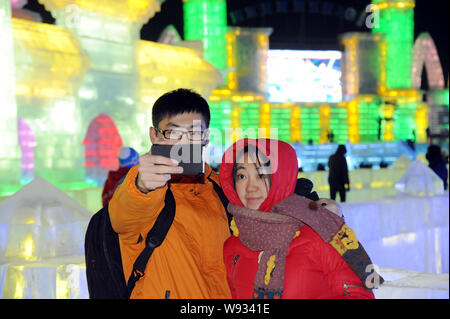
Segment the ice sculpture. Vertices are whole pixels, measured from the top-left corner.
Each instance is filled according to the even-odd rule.
[[[392,168],[399,169],[409,169],[413,163],[409,157],[404,154],[396,159],[392,165]]]
[[[84,253],[83,245],[85,228],[91,216],[89,212],[63,192],[41,177],[37,177],[12,196],[0,203],[0,224],[2,228],[0,246],[0,261],[19,260],[35,261],[48,258],[65,256]]]
[[[360,33],[352,32],[341,35],[341,41],[345,48],[343,58],[342,78],[343,80],[343,94],[344,100],[350,100],[361,94],[377,94],[379,87],[382,82],[381,73],[384,61],[380,60],[384,57],[381,53],[382,47],[385,45],[384,36],[380,34]]]
[[[115,124],[109,116],[105,114],[101,114],[93,120],[89,126],[83,143],[85,146],[85,155],[86,179],[94,181],[100,186],[106,178],[109,171],[117,169],[119,165],[118,158],[120,148],[123,143]]]
[[[91,163],[89,150],[85,151],[83,141],[91,124],[101,113],[109,116],[124,144],[134,147],[140,154],[149,150],[148,129],[153,102],[166,91],[181,87],[191,88],[210,98],[212,114],[212,129],[233,128],[251,128],[278,129],[279,138],[288,142],[324,142],[331,130],[339,143],[404,140],[417,136],[416,142],[425,142],[427,126],[433,134],[433,125],[428,125],[427,105],[422,102],[422,94],[409,86],[414,1],[373,0],[380,8],[380,27],[369,34],[352,36],[346,46],[346,95],[355,97],[338,104],[272,103],[267,102],[265,88],[270,29],[231,28],[226,32],[226,0],[187,0],[183,2],[186,41],[179,41],[173,28],[166,29],[161,38],[172,45],[140,40],[139,28],[160,10],[162,0],[137,1],[128,0],[95,1],[87,0],[39,0],[57,21],[52,25],[11,18],[10,1],[2,1],[0,5],[0,69],[7,71],[0,74],[0,100],[7,101],[0,116],[0,159],[1,195],[12,194],[34,176],[41,176],[60,188],[70,190],[101,186],[101,174],[94,178],[89,170],[103,171],[102,165],[86,168],[85,163]],[[16,124],[19,117],[28,125],[29,136],[34,136],[35,146],[32,150],[17,143],[18,130]],[[448,89],[429,93],[433,105],[442,101],[448,106]],[[231,141],[239,136],[234,131],[221,141]],[[26,163],[27,169],[21,169],[20,147]],[[20,9],[26,0],[14,0],[13,4]],[[379,116],[385,120],[379,125]]]
[[[272,32],[272,28],[254,28],[230,27],[227,34],[228,50],[228,67],[237,69],[230,73],[228,80],[228,88],[244,92],[248,91],[264,95],[266,92],[267,71],[266,73],[267,56],[269,45],[269,37]]]
[[[11,14],[11,7],[9,1],[0,1],[0,83],[0,99],[1,103],[0,122],[0,178],[2,182],[0,186],[0,193],[8,194],[13,193],[16,189],[13,185],[17,183],[20,179],[20,150],[17,137],[17,107],[16,98],[14,93],[15,87],[14,50],[13,45]]]
[[[143,1],[129,1],[115,0],[104,2],[80,0],[40,0],[56,19],[56,26],[20,19],[11,18],[11,8],[8,1],[2,1],[0,6],[1,68],[0,81],[5,84],[0,87],[0,100],[7,102],[0,116],[0,176],[2,180],[0,195],[11,194],[35,176],[40,176],[62,189],[79,189],[103,185],[102,174],[92,177],[90,170],[103,171],[100,159],[86,169],[85,163],[92,163],[89,149],[86,153],[82,143],[91,125],[101,113],[109,116],[124,144],[132,146],[141,153],[149,150],[148,127],[151,123],[150,111],[154,101],[166,91],[180,87],[192,88],[207,98],[222,79],[216,68],[204,60],[195,41],[181,43],[177,46],[139,40],[141,26],[160,9],[161,0]],[[34,137],[33,148],[17,144],[17,121],[19,117],[23,129],[27,124],[27,135]],[[20,152],[22,148],[22,157],[27,157],[26,163],[27,169],[21,169]]]
[[[385,72],[383,77],[382,90],[401,89],[407,89],[412,87],[412,74],[413,56],[412,52],[414,41],[414,14],[415,0],[372,0],[372,2],[379,10],[379,23],[374,25],[372,29],[372,33],[377,34],[383,34],[386,42],[383,55]]]
[[[225,35],[227,31],[227,12],[225,0],[183,0],[183,16],[184,36],[186,41],[201,40],[204,51],[203,58],[220,70],[226,69],[227,65],[227,56]]]
[[[400,193],[412,195],[425,196],[430,196],[439,195],[444,193],[444,189],[442,181],[438,175],[433,172],[430,168],[420,161],[415,161],[412,165],[402,177],[395,185],[396,190]]]
[[[25,121],[21,117],[18,120],[18,138],[22,153],[22,161],[21,165],[22,173],[22,183],[27,183],[33,179],[34,173],[34,149],[37,145],[33,132]]]
[[[427,78],[431,89],[444,89],[445,83],[442,67],[438,53],[435,44],[433,40],[428,32],[422,32],[415,41],[413,52],[414,53],[413,60],[412,74],[413,78],[413,87],[417,89],[421,89],[422,78],[422,74],[425,66],[427,73]]]
[[[81,288],[67,283],[67,278],[73,270],[77,272],[76,276],[85,275],[82,271],[84,263],[84,236],[91,214],[60,190],[42,178],[38,177],[0,204],[0,270],[0,295],[4,298],[57,298],[56,291],[62,287],[66,287],[65,292],[59,291],[59,297],[67,297],[69,286],[77,289]]]
[[[69,30],[57,26],[16,19],[12,19],[13,28],[15,55],[17,114],[28,127],[28,135],[34,136],[35,142],[33,161],[27,164],[34,166],[34,176],[41,176],[55,185],[62,186],[72,183],[79,183],[85,187],[84,180],[82,137],[80,133],[82,126],[82,120],[80,116],[80,105],[74,97],[80,86],[84,76],[91,63],[75,36]],[[29,177],[25,175],[21,177],[23,182],[29,181]],[[26,152],[21,154],[26,157]]]

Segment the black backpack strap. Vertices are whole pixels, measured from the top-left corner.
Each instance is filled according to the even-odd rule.
[[[147,235],[145,243],[145,248],[137,258],[133,266],[133,269],[127,283],[128,295],[129,299],[137,281],[144,276],[144,272],[149,259],[155,249],[162,244],[173,222],[175,214],[175,201],[170,187],[168,187],[165,198],[165,206],[157,218],[154,225]]]
[[[230,226],[232,218],[232,216],[229,212],[228,209],[228,205],[229,201],[227,197],[225,195],[222,189],[214,180],[209,177],[208,178],[208,179],[213,185],[215,191],[219,197],[225,209],[228,221],[229,226]]]

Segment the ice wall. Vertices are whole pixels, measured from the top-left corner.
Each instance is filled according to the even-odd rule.
[[[129,1],[113,0],[106,3],[81,0],[56,1],[44,0],[41,1],[56,19],[56,26],[16,19],[10,19],[10,14],[1,15],[0,34],[8,36],[9,41],[2,41],[0,48],[5,59],[0,60],[13,71],[2,74],[1,96],[8,94],[11,106],[0,114],[2,137],[0,153],[0,162],[7,170],[2,176],[2,188],[0,192],[4,195],[8,186],[12,193],[20,188],[21,177],[20,150],[17,143],[17,117],[21,118],[22,127],[27,127],[29,136],[34,136],[33,159],[29,158],[26,165],[34,168],[23,172],[22,184],[36,176],[41,176],[60,188],[73,190],[102,185],[106,177],[105,166],[113,170],[119,165],[94,165],[86,176],[86,165],[91,149],[86,149],[83,144],[89,128],[101,114],[107,115],[116,129],[124,145],[132,146],[141,153],[148,152],[150,145],[147,129],[151,123],[151,106],[159,96],[172,89],[183,87],[194,89],[207,98],[211,92],[221,81],[220,73],[192,49],[140,40],[140,27],[160,9],[161,1]],[[22,148],[28,157],[31,148]],[[13,104],[16,91],[17,107]],[[99,140],[106,140],[106,136],[100,136]],[[15,65],[16,81],[13,75]]]
[[[13,19],[14,48],[15,56],[15,68],[17,76],[16,92],[18,105],[17,114],[29,128],[29,134],[33,135],[36,142],[33,161],[35,176],[40,176],[59,186],[64,186],[70,183],[84,183],[84,176],[82,140],[80,132],[82,128],[82,122],[80,106],[75,95],[90,64],[89,58],[83,50],[75,36],[68,30],[62,27],[23,20]]]
[[[0,187],[0,193],[9,193],[15,190],[12,185],[16,185],[20,184],[20,152],[17,135],[17,107],[15,93],[15,78],[14,61],[13,38],[12,34],[11,11],[10,1],[0,1],[0,75],[0,170],[0,180],[2,180]]]

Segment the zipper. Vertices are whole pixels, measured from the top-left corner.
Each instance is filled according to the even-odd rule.
[[[233,263],[232,278],[233,287],[235,290],[235,271],[238,260],[240,257],[240,255],[237,255],[233,258],[232,263]]]
[[[344,283],[343,285],[344,289],[344,291],[343,295],[345,296],[349,296],[350,294],[349,290],[347,289],[350,287],[361,287],[365,288],[364,287],[363,285],[352,285]]]
[[[165,298],[163,299],[170,299],[170,293],[171,291],[170,290],[166,290],[165,294]]]

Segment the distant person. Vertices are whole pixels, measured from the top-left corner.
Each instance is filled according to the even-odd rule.
[[[350,184],[349,179],[347,162],[345,157],[346,151],[345,145],[339,145],[335,154],[331,155],[328,162],[329,169],[329,173],[328,180],[330,188],[330,198],[335,201],[336,197],[336,193],[339,192],[341,202],[346,202],[346,191],[350,191]]]
[[[119,168],[114,171],[109,171],[108,176],[104,184],[102,195],[102,200],[103,206],[106,206],[112,197],[116,186],[120,179],[126,175],[131,168],[139,163],[139,155],[133,148],[129,147],[121,147],[118,158],[119,160]]]
[[[334,141],[334,132],[333,134],[332,130],[329,130],[328,134],[327,135],[328,141],[331,143],[335,142]]]
[[[429,163],[429,167],[443,180],[444,186],[444,190],[447,190],[447,183],[448,173],[445,161],[440,146],[436,145],[430,145],[427,150],[426,157]]]

